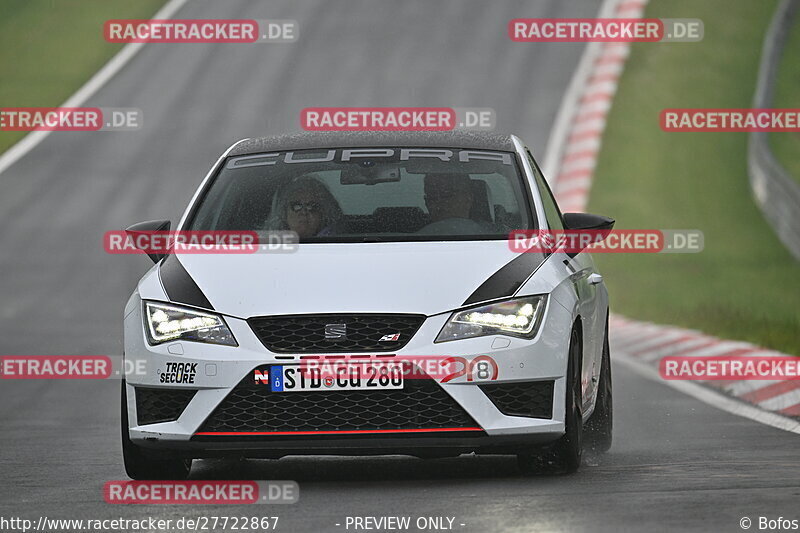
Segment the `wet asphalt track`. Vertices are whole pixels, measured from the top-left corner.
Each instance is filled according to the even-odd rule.
[[[513,17],[587,17],[595,15],[600,2],[485,2],[458,0],[443,2],[389,2],[227,1],[193,0],[175,18],[219,18],[294,19],[300,22],[300,40],[291,44],[213,45],[149,45],[85,105],[142,108],[145,126],[138,132],[55,133],[0,176],[0,354],[120,354],[123,304],[150,261],[141,257],[105,255],[101,243],[102,233],[145,219],[178,217],[208,167],[228,145],[239,138],[298,130],[300,109],[311,106],[411,106],[494,107],[500,130],[521,134],[542,158],[556,110],[580,55],[582,45],[562,44],[535,45],[510,43],[504,31]],[[614,370],[617,424],[616,443],[607,456],[588,459],[580,473],[567,477],[520,477],[512,457],[469,457],[428,461],[410,458],[289,458],[278,461],[196,461],[192,478],[291,479],[299,481],[302,501],[294,506],[211,507],[113,506],[103,503],[101,488],[105,481],[124,478],[118,436],[118,382],[0,381],[0,517],[90,518],[223,515],[280,515],[279,531],[344,531],[345,516],[453,516],[456,531],[740,531],[739,518],[757,516],[800,518],[800,472],[797,436],[722,412],[664,386],[647,381],[619,365]]]

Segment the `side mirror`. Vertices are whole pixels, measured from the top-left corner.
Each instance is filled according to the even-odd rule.
[[[585,230],[597,232],[597,236],[591,242],[598,242],[604,240],[613,228],[615,223],[614,219],[605,216],[586,213],[563,213],[563,220],[567,230],[578,231]],[[580,251],[576,250],[568,253],[567,255],[572,258],[576,256]]]
[[[172,223],[168,220],[153,220],[137,223],[125,229],[126,233],[132,236],[138,233],[148,233],[164,231],[169,231]],[[157,253],[152,253],[146,249],[142,249],[154,263],[158,263],[167,254]]]

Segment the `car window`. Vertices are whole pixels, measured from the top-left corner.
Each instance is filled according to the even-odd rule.
[[[417,240],[505,239],[512,229],[535,229],[534,217],[528,208],[525,188],[513,153],[437,148],[394,148],[390,147],[308,150],[230,157],[203,194],[186,227],[192,230],[252,230],[261,232],[288,230],[296,232],[303,242],[347,242],[372,239],[384,241]]]
[[[535,179],[543,205],[545,216],[547,220],[549,229],[554,230],[563,230],[564,226],[561,212],[545,179],[528,148],[526,148],[526,153],[530,164],[534,172]]]

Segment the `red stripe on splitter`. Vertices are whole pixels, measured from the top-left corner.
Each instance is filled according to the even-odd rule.
[[[199,432],[194,434],[200,436],[246,436],[263,435],[282,436],[305,435],[330,435],[353,434],[375,434],[398,433],[442,432],[483,431],[483,429],[478,427],[463,427],[459,428],[443,428],[421,429],[397,429],[375,430],[351,430],[329,431],[301,431],[279,432]]]

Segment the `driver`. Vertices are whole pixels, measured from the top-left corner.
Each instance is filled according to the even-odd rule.
[[[290,181],[283,190],[277,206],[277,220],[272,220],[270,226],[274,229],[289,230],[297,233],[301,239],[311,237],[332,235],[334,226],[341,217],[342,213],[340,206],[326,185],[319,179],[311,175],[302,175]]]

